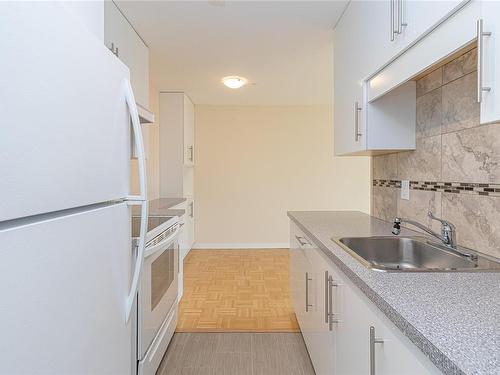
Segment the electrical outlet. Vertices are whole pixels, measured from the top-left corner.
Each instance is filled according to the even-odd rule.
[[[409,200],[410,188],[409,190],[410,183],[409,185],[409,180],[402,180],[401,183],[401,199],[405,200]]]

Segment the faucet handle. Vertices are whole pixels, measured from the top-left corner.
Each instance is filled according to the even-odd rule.
[[[428,217],[434,220],[440,221],[443,226],[447,226],[451,229],[454,230],[455,228],[454,224],[451,223],[451,222],[441,219],[437,217],[430,211],[428,211]]]

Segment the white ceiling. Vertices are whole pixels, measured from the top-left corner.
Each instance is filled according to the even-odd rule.
[[[118,5],[150,48],[151,72],[155,85],[159,90],[185,91],[196,104],[238,105],[300,105],[325,104],[331,100],[333,68],[333,27],[345,8],[347,1],[268,1],[252,2],[211,0],[213,1],[118,1]],[[222,85],[221,78],[230,75],[245,76],[252,83],[237,90],[232,90]]]

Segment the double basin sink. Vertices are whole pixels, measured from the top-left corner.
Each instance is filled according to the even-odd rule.
[[[495,271],[500,272],[500,260],[477,252],[473,252],[468,249],[467,256],[456,250],[440,244],[432,242],[424,237],[345,237],[332,239],[356,259],[362,263],[365,267],[381,271],[397,272],[456,271],[468,272],[475,271]]]

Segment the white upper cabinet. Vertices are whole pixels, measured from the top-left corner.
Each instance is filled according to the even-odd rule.
[[[179,92],[161,92],[160,98],[160,195],[164,197],[192,197],[194,194],[194,156],[195,152],[194,137],[194,105],[186,94]]]
[[[128,21],[112,1],[105,1],[104,10],[104,41],[106,46],[122,61],[127,65],[130,71],[131,84],[134,91],[136,102],[144,108],[149,108],[149,50],[147,46]]]
[[[394,56],[400,47],[391,36],[391,1],[374,1],[372,2],[351,2],[335,30],[334,43],[334,125],[335,155],[367,154],[410,149],[415,148],[415,121],[416,93],[411,83],[382,101],[373,105],[366,102],[366,79]]]
[[[194,106],[193,104],[187,95],[184,95],[183,101],[184,121],[184,165],[189,166],[194,166]]]
[[[365,149],[366,138],[358,135],[364,132],[363,123],[364,112],[359,109],[363,104],[363,87],[362,83],[365,76],[370,73],[363,56],[367,56],[364,41],[364,36],[370,33],[368,15],[364,7],[371,3],[351,2],[337,27],[334,36],[334,114],[335,132],[334,137],[336,154],[345,154]]]
[[[460,0],[430,1],[404,0],[389,0],[389,7],[393,9],[393,30],[394,36],[392,41],[395,47],[394,52],[398,53],[427,32],[431,30],[445,20],[467,1]]]
[[[451,15],[467,1],[460,0],[448,1],[389,0],[385,1],[359,2],[363,10],[359,13],[367,13],[362,19],[364,25],[358,25],[360,31],[365,28],[369,28],[369,32],[366,32],[365,46],[369,49],[370,53],[367,57],[371,74],[384,65],[410,45]]]
[[[477,0],[467,3],[441,23],[423,37],[416,43],[402,53],[395,59],[389,62],[381,69],[370,76],[366,83],[367,93],[367,101],[371,102],[384,95],[395,88],[439,63],[444,61],[455,52],[476,41],[476,22],[480,15],[480,4]]]
[[[494,71],[498,69],[500,57],[500,37],[496,34],[500,24],[500,2],[490,1],[423,1],[391,0],[351,2],[335,30],[334,41],[334,139],[336,155],[366,155],[384,153],[415,148],[415,78],[431,67],[441,64],[463,48],[477,42],[482,50],[478,72],[482,88],[478,88],[478,97],[481,101],[481,124],[500,120],[500,106],[499,102],[500,78]],[[483,33],[479,39],[477,28],[478,20],[482,20]]]
[[[336,155],[357,154],[367,154],[415,148],[415,90],[410,85],[393,94],[387,100],[377,103],[374,107],[366,102],[366,89],[365,80],[394,55],[395,46],[391,44],[389,21],[390,15],[389,2],[351,2],[335,30],[334,39],[334,139]],[[394,114],[388,115],[390,110],[397,110]]]

